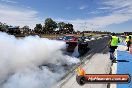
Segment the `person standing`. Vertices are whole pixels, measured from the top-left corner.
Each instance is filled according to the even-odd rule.
[[[130,48],[129,46],[130,50],[129,49],[130,53],[131,55],[132,53],[132,36],[130,36]]]
[[[131,36],[128,34],[127,33],[126,39],[127,47],[127,51],[129,51],[130,44]]]
[[[126,44],[129,40],[129,34],[127,34],[126,37]]]
[[[129,51],[130,49],[130,48],[132,40],[131,36],[129,34],[129,38],[127,44],[128,49],[126,50]]]
[[[113,33],[112,34],[110,42],[110,47],[109,45],[110,51],[109,50],[110,54],[110,59],[113,63],[116,59],[116,58],[114,54],[115,53],[115,49],[117,49],[119,41],[119,38],[115,35],[117,34]]]

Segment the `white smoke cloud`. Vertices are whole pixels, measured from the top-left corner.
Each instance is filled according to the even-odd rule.
[[[36,70],[27,69],[21,72],[18,72],[14,74],[14,75],[10,77],[6,83],[1,86],[4,88],[48,88],[52,86],[52,85],[58,81],[58,79],[62,77],[63,74],[64,76],[64,73],[59,73],[61,74],[55,73],[53,73],[50,71],[45,67],[44,66],[43,70],[35,69]]]
[[[64,75],[65,71],[62,65],[66,65],[64,64],[70,65],[74,63],[78,63],[80,61],[76,58],[73,58],[69,56],[63,54],[61,50],[65,48],[65,43],[63,42],[58,41],[54,40],[50,40],[45,38],[41,38],[37,36],[32,36],[26,37],[22,39],[16,39],[14,36],[8,35],[4,33],[0,33],[0,88],[48,88],[55,83]],[[46,66],[41,67],[41,69],[38,67],[41,65],[45,65],[50,64],[48,63],[53,64],[52,68],[50,68]],[[53,71],[52,73],[52,69],[55,69],[54,73]]]

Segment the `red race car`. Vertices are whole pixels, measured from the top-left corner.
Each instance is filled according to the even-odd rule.
[[[67,52],[74,52],[75,47],[76,47],[78,42],[78,38],[74,35],[64,35],[62,38],[62,40],[66,42],[67,46]]]

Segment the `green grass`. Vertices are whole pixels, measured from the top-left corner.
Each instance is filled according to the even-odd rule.
[[[49,39],[57,38],[63,36],[63,34],[44,34],[40,36],[43,38],[51,38]],[[89,33],[85,33],[84,35],[87,36],[91,36],[89,35],[96,36],[100,36],[102,34]],[[81,35],[83,34],[72,34],[75,35],[77,37],[83,36]]]

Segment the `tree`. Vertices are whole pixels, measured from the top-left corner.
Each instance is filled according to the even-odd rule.
[[[36,24],[36,28],[35,26],[34,31],[37,33],[42,33],[43,29],[42,31],[42,25],[40,24]]]
[[[65,24],[64,27],[64,32],[67,33],[73,33],[74,32],[73,25],[69,23],[67,24]]]
[[[1,23],[0,21],[0,31],[5,32],[9,31],[8,30],[8,26],[9,27],[6,23]]]
[[[25,30],[29,30],[29,25],[28,27],[27,25],[22,28]]]
[[[62,31],[63,30],[65,25],[67,24],[63,22],[59,22],[58,25],[59,30]]]
[[[69,23],[68,24],[63,22],[59,22],[61,23],[58,23],[58,25],[60,33],[64,33],[62,34],[69,33],[73,33],[74,32],[73,25]]]
[[[54,32],[57,27],[57,23],[50,18],[47,18],[45,21],[45,23],[44,30],[49,34]]]
[[[30,34],[30,30],[31,31],[29,27],[30,26],[25,25],[24,28],[23,26],[21,32],[26,34]]]

